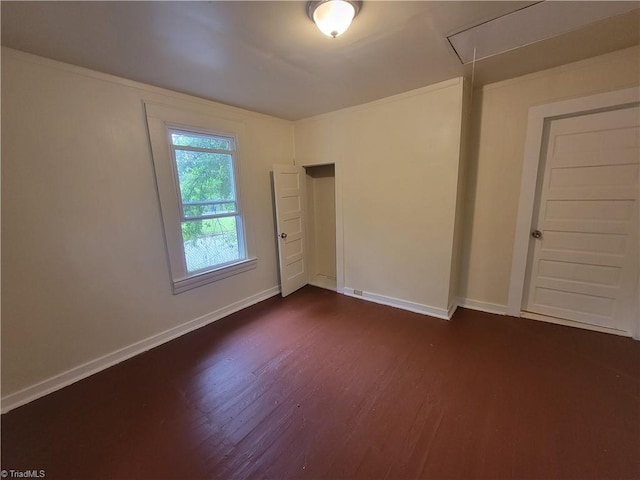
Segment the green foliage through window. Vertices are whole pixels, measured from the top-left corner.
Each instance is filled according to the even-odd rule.
[[[188,271],[200,270],[211,266],[236,260],[242,257],[243,253],[239,247],[238,234],[241,228],[235,189],[234,168],[234,160],[235,140],[231,137],[222,137],[196,133],[170,130],[171,139],[182,205],[182,234]]]

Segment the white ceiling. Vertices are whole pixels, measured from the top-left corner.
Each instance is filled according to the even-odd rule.
[[[292,120],[374,100],[471,72],[471,65],[463,66],[447,40],[447,36],[538,2],[379,1],[365,0],[360,13],[344,36],[333,39],[322,35],[307,16],[305,1],[129,2],[1,2],[2,45],[100,71]],[[476,62],[474,77],[476,84],[496,81],[638,44],[640,40],[640,8],[565,34]],[[595,2],[573,2],[573,8],[577,12]]]

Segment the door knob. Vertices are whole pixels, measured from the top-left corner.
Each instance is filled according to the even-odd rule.
[[[281,233],[280,236],[282,239],[286,239],[287,237],[287,233]]]
[[[536,239],[540,239],[542,236],[542,232],[538,230],[535,230],[531,232],[531,236]]]

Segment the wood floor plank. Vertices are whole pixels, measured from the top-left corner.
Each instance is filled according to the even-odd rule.
[[[640,479],[640,343],[629,339],[526,320],[459,309],[449,322],[367,302],[313,287],[306,287],[284,299],[274,297],[5,414],[2,418],[2,469],[46,471],[46,479],[207,479],[318,478],[405,479],[429,478],[574,479]]]

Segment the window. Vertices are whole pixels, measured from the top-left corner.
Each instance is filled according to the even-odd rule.
[[[242,218],[239,212],[236,192],[234,168],[235,138],[211,135],[174,129],[169,129],[169,137],[178,186],[181,215],[181,231],[187,272],[192,273],[217,267],[246,258],[245,253],[242,225]]]
[[[238,185],[238,135],[242,130],[242,124],[178,111],[165,106],[145,104],[164,229],[174,294],[254,268],[257,260],[249,258]]]

